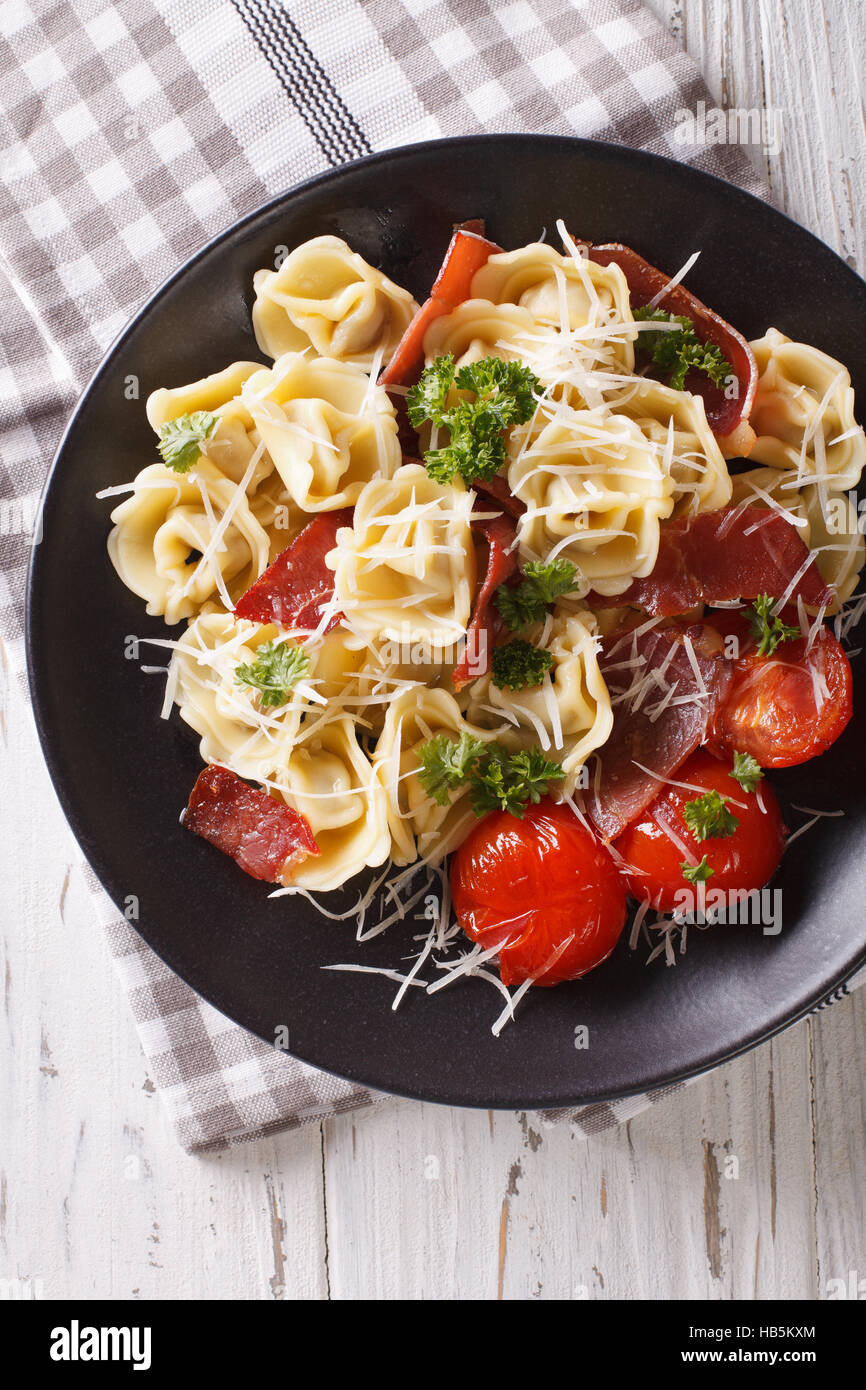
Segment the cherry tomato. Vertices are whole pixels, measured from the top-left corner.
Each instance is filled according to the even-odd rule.
[[[629,891],[640,901],[649,900],[652,906],[667,913],[685,904],[684,892],[696,895],[696,887],[684,878],[683,863],[688,862],[676,839],[691,852],[697,865],[706,857],[712,876],[705,880],[706,892],[717,889],[749,891],[763,887],[778,867],[784,846],[786,831],[776,796],[765,779],[758,784],[761,793],[747,793],[731,775],[733,760],[720,761],[704,750],[697,750],[675,774],[676,779],[700,790],[688,790],[668,785],[614,843],[614,848],[630,868],[626,875]],[[714,790],[731,799],[726,808],[740,821],[732,835],[696,840],[683,815],[685,805]]]
[[[584,975],[608,957],[619,938],[626,919],[626,888],[608,851],[578,820],[569,806],[544,799],[520,820],[505,812],[493,812],[480,821],[457,850],[451,865],[452,896],[459,922],[467,935],[487,949],[498,947],[501,979],[508,986],[528,979],[546,986]]]
[[[834,634],[823,626],[808,655],[806,638],[782,643],[772,656],[762,657],[749,651],[735,662],[732,686],[716,717],[711,742],[720,750],[748,752],[764,767],[784,767],[802,763],[822,753],[840,736],[852,716],[852,674],[849,660]],[[816,696],[816,679],[822,694]]]

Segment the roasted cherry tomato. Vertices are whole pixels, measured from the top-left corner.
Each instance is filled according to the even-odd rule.
[[[684,893],[696,893],[696,887],[685,878],[682,865],[688,862],[679,843],[690,851],[697,866],[705,859],[713,874],[704,880],[706,890],[749,891],[763,887],[778,867],[787,835],[776,796],[765,779],[758,783],[759,792],[747,793],[731,775],[733,760],[721,761],[700,749],[676,771],[675,779],[699,790],[668,786],[614,842],[614,848],[630,868],[626,875],[631,895],[662,911],[674,911],[685,903]],[[714,790],[729,799],[725,808],[740,822],[731,835],[696,839],[683,815],[685,805]]]
[[[852,716],[852,673],[848,658],[832,631],[823,626],[808,654],[806,638],[782,643],[772,656],[764,657],[748,651],[736,661],[732,686],[716,717],[710,743],[721,751],[750,753],[762,767],[783,767],[803,763],[827,750],[843,731]]]
[[[602,962],[613,951],[626,919],[626,888],[607,849],[578,820],[569,806],[544,799],[520,820],[505,812],[493,812],[480,821],[455,853],[451,868],[451,889],[457,917],[464,931],[486,949],[498,947],[500,975],[506,986],[529,980],[547,986],[582,976]]]

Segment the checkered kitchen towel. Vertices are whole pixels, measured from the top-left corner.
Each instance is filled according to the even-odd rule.
[[[632,0],[183,0],[4,0],[0,5],[0,148],[5,189],[0,215],[0,255],[7,280],[0,323],[0,422],[2,429],[1,498],[31,516],[65,419],[108,345],[149,293],[208,238],[267,199],[316,173],[370,152],[433,137],[501,130],[577,134],[675,155],[760,191],[745,153],[737,147],[684,148],[673,136],[683,111],[710,97],[696,70],[646,8]],[[186,1149],[212,1149],[384,1099],[270,1049],[201,1001],[139,940],[89,874],[94,901],[107,929],[150,1065]],[[28,538],[2,535],[2,630],[18,670],[22,665],[21,623]],[[589,1132],[628,1118],[653,1098],[639,1097],[609,1106],[590,1107],[575,1118]]]

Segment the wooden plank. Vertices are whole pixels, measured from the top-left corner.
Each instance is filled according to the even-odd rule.
[[[0,925],[0,972],[5,984],[0,1095],[0,1279],[19,1278],[46,1297],[232,1298],[323,1297],[327,1290],[320,1125],[204,1160],[187,1157],[179,1147],[147,1075],[132,1018],[75,865],[76,851],[43,767],[30,717],[17,697],[6,708],[0,842],[21,847],[7,859],[7,904]]]

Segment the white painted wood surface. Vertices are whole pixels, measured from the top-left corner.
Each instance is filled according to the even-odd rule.
[[[189,1159],[177,1146],[146,1073],[130,1014],[76,874],[74,846],[51,791],[27,712],[13,703],[3,722],[1,963],[6,1006],[0,1030],[0,1280],[19,1277],[43,1297],[250,1298],[699,1298],[823,1296],[829,1279],[866,1275],[866,1123],[863,1070],[866,1047],[866,990],[617,1129],[595,1139],[521,1115],[464,1112],[398,1101],[363,1118],[346,1117],[209,1159]],[[717,100],[739,107],[770,105],[782,112],[780,151],[766,160],[778,203],[866,270],[866,179],[861,77],[866,48],[866,6],[856,0],[653,0],[653,7],[701,65]]]

